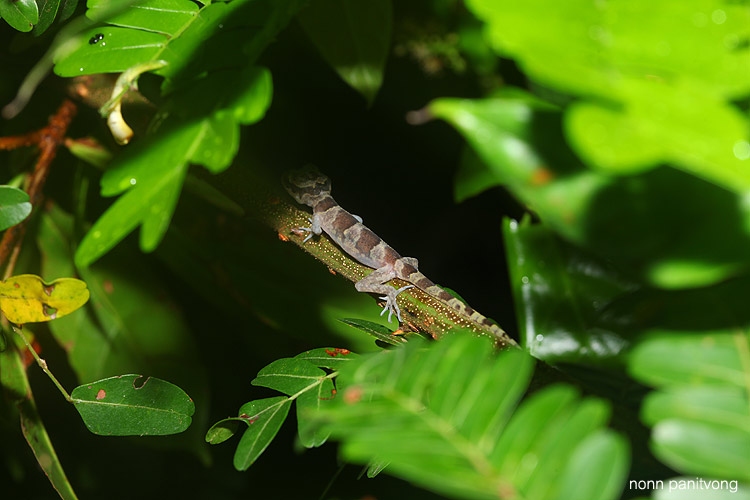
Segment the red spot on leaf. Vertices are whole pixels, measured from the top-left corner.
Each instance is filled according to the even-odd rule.
[[[44,292],[47,296],[51,296],[52,292],[54,291],[55,285],[45,285],[43,288]]]
[[[99,389],[96,396],[96,400],[103,400],[106,396],[106,391],[102,389]]]
[[[289,238],[285,235],[279,232],[278,234],[278,238],[283,242],[288,242],[289,240]]]
[[[112,294],[114,291],[114,286],[111,280],[104,280],[102,284],[103,290],[108,294]]]
[[[18,288],[16,289],[20,288],[20,284],[16,282],[13,283],[14,288]]]
[[[333,349],[327,349],[325,350],[326,354],[332,357],[340,356],[344,356],[349,354],[352,352],[347,349],[339,348],[335,348]]]

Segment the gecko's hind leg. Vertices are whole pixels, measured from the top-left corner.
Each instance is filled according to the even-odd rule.
[[[399,323],[402,323],[402,319],[400,309],[397,304],[396,298],[400,293],[410,288],[414,288],[414,285],[407,285],[397,289],[393,289],[386,295],[379,298],[386,301],[385,306],[381,312],[380,316],[383,316],[387,310],[388,312],[388,322],[390,322],[393,314],[395,313],[397,317]]]

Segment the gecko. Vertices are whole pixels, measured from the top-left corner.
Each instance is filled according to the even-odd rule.
[[[385,303],[381,316],[388,312],[388,322],[394,314],[401,324],[403,320],[400,309],[396,301],[398,295],[408,289],[415,287],[448,305],[462,316],[490,331],[499,339],[507,338],[505,332],[496,324],[434,283],[418,270],[418,259],[411,257],[403,257],[363,223],[361,218],[348,212],[331,197],[331,181],[314,166],[309,165],[300,169],[290,171],[282,179],[283,186],[296,202],[312,208],[311,226],[295,228],[299,232],[308,233],[302,244],[325,232],[348,256],[375,271],[355,283],[355,290],[362,292],[377,294]],[[398,288],[385,284],[394,278],[398,278],[410,284]]]

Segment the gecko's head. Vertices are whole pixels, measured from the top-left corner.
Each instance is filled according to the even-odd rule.
[[[282,178],[282,183],[287,192],[299,203],[312,206],[323,196],[330,194],[331,187],[331,183],[330,179],[319,171],[315,166],[307,165],[307,166],[287,172]]]

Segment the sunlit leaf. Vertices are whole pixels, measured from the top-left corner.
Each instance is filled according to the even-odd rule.
[[[443,98],[432,102],[428,108],[430,115],[447,120],[462,133],[482,161],[470,163],[472,171],[459,174],[458,192],[474,193],[479,188],[497,184],[503,185],[539,216],[546,225],[567,239],[604,258],[638,278],[660,287],[673,289],[711,285],[750,268],[750,207],[744,195],[724,189],[674,169],[660,168],[634,175],[617,177],[584,167],[566,146],[562,138],[559,113],[521,95],[478,100]]]
[[[674,469],[685,473],[725,479],[750,481],[750,390],[747,382],[750,378],[750,339],[746,332],[733,328],[725,331],[706,332],[698,334],[675,331],[655,332],[638,345],[631,354],[628,367],[635,378],[659,388],[645,398],[641,416],[646,424],[653,427],[651,447],[655,455]]]
[[[49,321],[69,314],[84,305],[89,300],[89,291],[85,282],[71,278],[61,278],[50,283],[46,283],[39,277],[35,275],[18,275],[0,283],[0,309],[9,321],[18,324]]]
[[[532,80],[559,91],[585,97],[569,106],[566,118],[566,130],[571,143],[591,168],[615,173],[635,173],[667,163],[736,192],[743,192],[750,188],[750,147],[747,130],[747,118],[731,101],[747,94],[750,89],[746,69],[750,64],[750,53],[742,43],[747,38],[750,14],[746,6],[720,0],[702,0],[698,2],[656,3],[646,0],[598,4],[583,0],[555,4],[544,0],[521,2],[489,0],[470,0],[467,5],[487,24],[487,32],[497,53],[514,59]]]
[[[341,451],[347,459],[363,463],[386,462],[388,472],[445,495],[466,498],[496,498],[500,492],[509,497],[545,499],[557,498],[560,485],[575,485],[591,499],[613,499],[619,496],[628,467],[628,451],[625,441],[601,429],[609,414],[608,404],[596,399],[581,400],[573,388],[561,385],[540,390],[516,408],[528,384],[532,369],[532,359],[521,351],[512,350],[496,355],[487,339],[455,335],[429,345],[417,341],[372,355],[365,355],[342,369],[337,382],[344,387],[332,404],[312,415],[342,441]],[[585,462],[597,463],[597,478],[580,475]]]
[[[195,408],[193,401],[182,389],[168,382],[156,378],[137,375],[123,375],[102,380],[77,387],[70,393],[75,406],[89,430],[95,434],[123,436],[134,435],[168,435],[182,432],[190,426]]]

